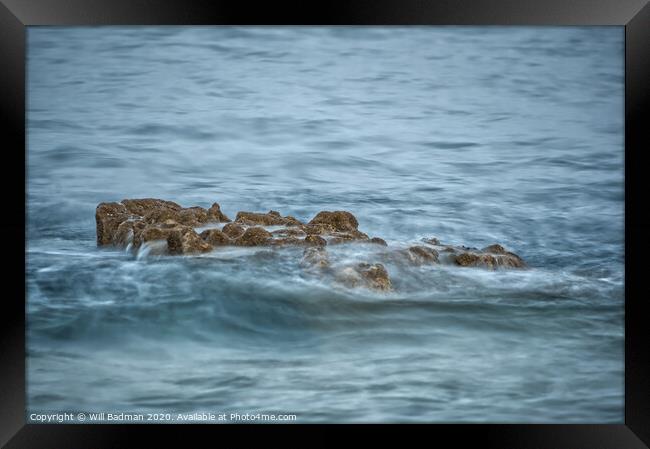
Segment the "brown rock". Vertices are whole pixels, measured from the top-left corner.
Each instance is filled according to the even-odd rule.
[[[236,239],[243,235],[246,229],[241,225],[237,223],[228,223],[222,228],[222,232],[232,239]]]
[[[465,267],[476,267],[481,266],[487,268],[494,269],[497,264],[496,258],[494,256],[487,254],[480,254],[467,252],[463,252],[454,256],[454,260],[457,265]]]
[[[201,238],[193,229],[183,228],[173,228],[167,238],[168,252],[175,255],[182,254],[188,254],[203,253],[212,250],[212,246]]]
[[[248,225],[278,226],[281,225],[296,226],[301,224],[298,220],[291,216],[283,217],[276,211],[271,211],[265,214],[263,213],[246,212],[242,211],[237,213],[235,221],[236,222]]]
[[[186,225],[195,227],[207,223],[209,220],[209,216],[207,210],[200,207],[196,206],[194,207],[186,208],[179,210],[179,222]]]
[[[146,198],[142,199],[128,199],[122,200],[122,203],[130,213],[140,216],[145,216],[146,214],[155,210],[168,209],[179,211],[183,208],[175,202],[150,198]]]
[[[299,228],[308,235],[324,235],[331,234],[337,231],[330,225],[320,223],[322,224],[311,224],[303,225]]]
[[[259,246],[264,245],[269,243],[272,238],[271,234],[267,231],[261,227],[251,227],[246,230],[235,242],[236,245],[243,246]]]
[[[474,251],[472,252],[462,252],[454,256],[454,260],[456,264],[461,266],[484,267],[491,269],[500,268],[526,268],[525,262],[516,254],[508,251],[500,245],[495,244],[484,248],[481,252]],[[460,247],[466,250],[467,247]]]
[[[217,229],[207,229],[200,234],[200,237],[207,242],[214,246],[223,246],[232,244],[231,238],[221,231]]]
[[[433,245],[440,245],[440,241],[436,238],[426,238],[428,239],[423,239],[424,242]]]
[[[211,207],[207,211],[210,221],[223,222],[231,222],[231,220],[222,212],[218,203],[213,203]]]
[[[322,247],[327,245],[327,241],[323,238],[317,235],[308,235],[304,238],[303,242],[307,245],[312,246],[318,246]]]
[[[113,202],[111,203],[100,203],[96,209],[96,223],[97,245],[99,246],[113,244],[115,234],[120,224],[128,219],[130,215],[123,204]]]
[[[374,237],[369,240],[370,243],[378,244],[383,246],[387,246],[387,245],[386,241],[378,237]]]
[[[362,263],[357,266],[357,268],[362,277],[366,280],[367,285],[371,288],[378,290],[387,291],[392,289],[392,285],[387,271],[383,265],[379,263],[372,264]]]
[[[358,221],[350,212],[344,211],[321,211],[307,224],[314,225],[323,224],[331,226],[336,231],[345,232],[356,231],[358,228]]]

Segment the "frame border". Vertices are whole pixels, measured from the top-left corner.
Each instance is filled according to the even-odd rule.
[[[406,429],[399,425],[328,426],[369,429],[377,437],[399,430],[451,438],[462,446],[473,443],[488,447],[617,449],[650,447],[650,332],[643,321],[643,303],[650,295],[650,286],[644,281],[645,269],[642,259],[650,248],[650,221],[647,217],[647,204],[642,204],[646,172],[640,156],[650,147],[644,128],[650,101],[650,57],[650,6],[647,0],[551,0],[544,1],[524,0],[412,0],[354,0],[306,5],[293,1],[252,5],[247,2],[159,0],[0,0],[0,118],[7,127],[3,136],[7,144],[5,153],[10,156],[9,170],[0,179],[2,191],[12,193],[4,202],[5,215],[0,224],[0,235],[4,236],[4,247],[11,259],[2,272],[5,289],[3,325],[0,329],[0,444],[10,443],[5,447],[126,447],[127,443],[137,441],[150,445],[152,438],[161,442],[186,444],[188,435],[242,435],[250,425],[224,426],[196,425],[185,427],[166,425],[42,425],[25,423],[25,239],[26,193],[25,122],[26,26],[46,25],[266,25],[617,25],[625,28],[625,425],[508,425],[462,424],[411,425]],[[297,429],[336,443],[319,425],[298,425]],[[287,426],[257,425],[254,430],[278,436]],[[24,188],[22,194],[15,188],[21,181]]]

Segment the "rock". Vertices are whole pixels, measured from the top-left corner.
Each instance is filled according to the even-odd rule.
[[[222,232],[226,235],[232,239],[236,239],[243,235],[246,229],[241,225],[237,223],[228,223],[222,228]]]
[[[356,265],[344,267],[337,272],[335,276],[336,280],[344,285],[354,288],[359,287],[364,287],[381,291],[388,291],[392,290],[392,285],[387,271],[383,265],[379,263],[372,264],[364,263],[360,263]]]
[[[264,245],[269,243],[273,236],[267,231],[261,227],[252,227],[247,229],[235,242],[236,245],[243,246],[259,246]]]
[[[114,240],[115,234],[120,224],[129,219],[130,215],[127,209],[123,204],[113,202],[111,203],[100,203],[96,209],[96,223],[97,245],[99,246],[108,245],[116,243]]]
[[[379,263],[372,264],[362,263],[357,266],[357,269],[366,282],[369,287],[378,290],[387,291],[392,289],[392,285],[387,271],[383,265]]]
[[[130,213],[140,216],[145,216],[146,214],[156,210],[161,210],[166,209],[179,211],[183,208],[175,202],[150,198],[145,198],[143,199],[128,199],[122,200],[122,203]]]
[[[193,229],[183,228],[173,228],[167,238],[167,243],[169,254],[179,255],[180,254],[191,254],[208,252],[213,249],[212,245],[202,239]]]
[[[506,254],[507,252],[504,247],[498,244],[494,244],[486,247],[481,250],[484,252],[495,254]]]
[[[344,211],[321,211],[307,224],[312,225],[329,225],[334,231],[345,232],[356,231],[358,228],[358,221],[350,212]]]
[[[303,252],[303,256],[300,262],[300,266],[304,269],[314,271],[321,271],[330,268],[330,263],[327,251],[324,247],[309,247]]]
[[[327,245],[327,241],[323,238],[317,235],[308,235],[304,238],[303,242],[308,245],[313,246],[325,246]]]
[[[235,222],[241,223],[247,225],[279,226],[281,225],[290,226],[297,226],[303,224],[292,216],[283,217],[276,211],[271,211],[265,214],[263,213],[245,212],[241,212],[238,212],[236,217]]]
[[[291,216],[283,217],[278,211],[272,210],[266,213],[239,212],[234,223],[222,212],[218,203],[213,203],[209,210],[196,206],[184,208],[175,202],[151,198],[138,199],[126,199],[121,202],[101,203],[96,207],[97,244],[138,248],[147,243],[147,249],[175,254],[190,254],[208,251],[217,246],[231,245],[246,246],[307,246],[300,264],[305,267],[327,268],[328,275],[333,273],[325,246],[360,241],[386,246],[386,241],[378,237],[370,238],[358,229],[358,220],[348,211],[321,211],[306,225]],[[481,249],[465,246],[441,245],[437,238],[425,238],[422,244],[395,251],[378,251],[384,261],[417,265],[444,263],[463,267],[508,268],[522,268],[526,266],[521,258],[497,243]],[[348,285],[357,285],[380,290],[387,290],[392,287],[385,267],[378,263],[372,264],[362,263],[343,267],[338,270],[337,278]],[[227,223],[220,229],[206,229],[199,235],[194,228],[204,225],[209,222]],[[270,232],[261,226],[277,226],[282,228]],[[273,250],[269,252],[277,255],[278,251]]]
[[[481,252],[473,252],[465,251],[453,256],[456,264],[465,267],[483,267],[491,269],[500,268],[525,268],[526,264],[519,256],[506,250],[501,245],[495,244],[484,248]],[[461,247],[465,249],[468,247]]]
[[[231,220],[222,212],[218,203],[213,203],[211,207],[207,211],[210,221],[214,221],[223,223],[224,222],[231,222]]]
[[[203,208],[195,206],[195,207],[186,208],[179,210],[179,222],[186,225],[196,227],[204,224],[209,221],[209,216],[207,210]]]
[[[493,255],[485,254],[479,254],[467,252],[463,252],[454,256],[454,260],[457,265],[465,267],[475,267],[480,266],[492,269],[496,266],[496,260]]]
[[[217,229],[207,229],[200,234],[201,238],[213,246],[223,246],[232,244],[232,239],[227,235],[221,231]]]

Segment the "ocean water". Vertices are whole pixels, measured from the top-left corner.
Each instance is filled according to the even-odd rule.
[[[623,27],[475,27],[126,27],[28,28],[27,204],[27,413],[41,412],[234,413],[296,414],[297,422],[623,422],[624,326]],[[219,204],[231,219],[240,210],[265,212],[271,209],[309,221],[319,210],[348,210],[357,216],[361,230],[396,247],[434,236],[447,243],[480,247],[497,242],[526,259],[530,270],[496,272],[445,266],[405,267],[386,265],[396,289],[388,294],[338,287],[305,275],[298,266],[301,250],[220,249],[201,257],[164,257],[96,247],[94,212],[98,202],[147,197],[170,199],[184,206]],[[378,247],[345,244],[333,250],[337,257],[373,261]]]

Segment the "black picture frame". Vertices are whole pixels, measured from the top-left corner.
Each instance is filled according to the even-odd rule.
[[[502,448],[641,448],[650,446],[650,341],[642,310],[643,304],[650,296],[645,276],[644,256],[648,251],[650,221],[646,217],[647,204],[642,203],[646,186],[642,156],[649,147],[644,127],[649,105],[650,57],[650,7],[646,0],[454,0],[437,1],[409,0],[351,0],[336,2],[269,2],[257,4],[246,2],[167,0],[0,0],[0,114],[5,129],[2,134],[5,162],[1,183],[4,194],[0,236],[4,252],[2,316],[4,322],[0,332],[0,443],[12,447],[131,447],[137,440],[150,447],[153,440],[184,445],[197,434],[247,434],[251,426],[167,425],[38,425],[25,423],[25,229],[26,198],[25,119],[25,83],[26,27],[42,25],[142,25],[157,24],[200,25],[204,24],[407,25],[613,25],[625,27],[625,413],[625,423],[620,425],[475,425],[470,424],[410,426],[407,432],[428,433],[427,441],[440,441],[451,438],[455,448],[469,443]],[[337,441],[321,428],[312,425],[282,426],[262,425],[254,429],[267,435],[296,430],[311,433],[304,438]],[[403,426],[375,426],[369,432],[379,438]]]

